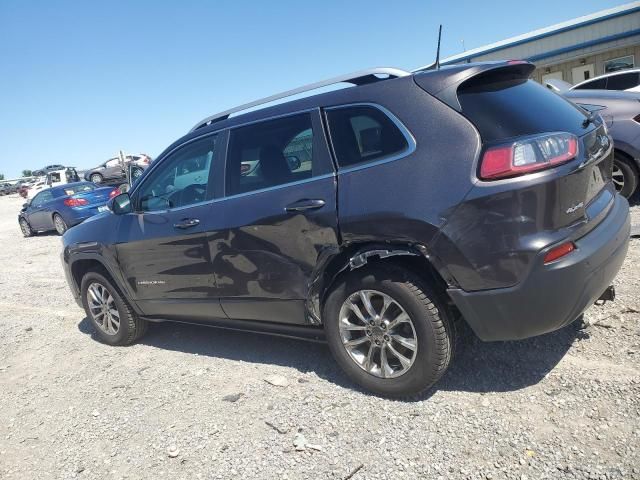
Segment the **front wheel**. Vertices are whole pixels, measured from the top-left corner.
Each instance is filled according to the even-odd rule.
[[[329,346],[335,359],[349,377],[364,388],[385,396],[394,397],[409,397],[422,394],[441,378],[450,363],[453,343],[453,334],[449,326],[447,315],[436,294],[421,280],[408,271],[392,266],[361,267],[344,276],[328,295],[323,308],[323,322]]]
[[[90,176],[90,181],[93,183],[98,184],[102,183],[103,179],[102,175],[98,174],[99,173],[95,173],[91,175]]]
[[[86,313],[94,327],[97,335],[102,342],[112,345],[129,345],[144,335],[147,328],[147,322],[137,316],[129,304],[112,282],[99,272],[89,272],[83,278],[81,284],[81,292],[83,305]]]
[[[24,218],[20,218],[19,222],[20,226],[22,232],[24,237],[30,237],[34,235],[34,233],[30,226],[29,222]]]

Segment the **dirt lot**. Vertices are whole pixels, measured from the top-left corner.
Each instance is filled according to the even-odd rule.
[[[603,307],[592,307],[586,314],[587,327],[581,330],[573,326],[539,338],[520,342],[485,344],[470,337],[464,340],[453,366],[435,391],[421,401],[405,403],[383,400],[357,390],[336,368],[325,345],[176,324],[154,324],[140,344],[125,348],[108,347],[94,340],[83,311],[75,305],[66,286],[60,261],[61,240],[53,234],[23,239],[15,219],[22,201],[15,197],[0,197],[0,394],[0,479],[65,478],[94,479],[344,478],[523,479],[546,478],[640,479],[640,240],[632,240],[629,255],[617,280],[618,301]],[[640,224],[640,206],[633,207],[634,224]]]

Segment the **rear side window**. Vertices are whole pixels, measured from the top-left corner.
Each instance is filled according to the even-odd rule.
[[[635,72],[613,75],[608,78],[607,86],[607,90],[624,90],[629,89],[635,87],[640,83],[640,78],[639,80],[640,73]]]
[[[231,195],[263,189],[308,179],[313,176],[313,131],[310,113],[304,113],[283,118],[266,121],[232,130],[226,169],[226,194]]]
[[[607,84],[607,79],[606,77],[587,82],[586,82],[575,87],[574,89],[605,89]]]
[[[525,79],[491,80],[485,81],[481,78],[475,77],[470,84],[462,86],[457,92],[463,114],[473,122],[480,133],[483,140],[490,142],[519,136],[558,131],[581,135],[585,132],[582,124],[586,115],[567,100],[534,81]]]
[[[387,157],[400,153],[408,149],[408,144],[407,140],[396,124],[382,111],[372,106],[350,106],[334,108],[327,110],[327,116],[330,134],[337,161],[340,167],[346,167]]]

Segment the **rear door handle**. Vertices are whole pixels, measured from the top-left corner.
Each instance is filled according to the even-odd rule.
[[[174,228],[182,229],[186,229],[194,227],[198,225],[199,225],[200,221],[199,219],[184,219],[179,222],[175,224],[174,223]]]
[[[325,205],[325,201],[321,199],[304,199],[295,202],[285,207],[286,211],[291,213],[296,212],[301,212],[309,210],[319,209]]]

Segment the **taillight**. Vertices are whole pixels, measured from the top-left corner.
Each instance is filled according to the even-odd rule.
[[[557,260],[565,256],[575,250],[576,248],[574,243],[569,241],[551,249],[547,253],[544,258],[544,263],[547,264]]]
[[[114,188],[109,194],[109,197],[110,199],[113,198],[121,193],[119,189],[118,188]]]
[[[69,197],[64,200],[64,204],[67,206],[72,207],[76,207],[85,205],[89,204],[87,200],[82,198],[75,198]]]
[[[492,180],[516,176],[549,168],[573,159],[578,153],[578,140],[576,136],[569,133],[560,132],[540,135],[521,139],[508,144],[489,148],[484,153],[480,167],[480,177],[485,180]]]

